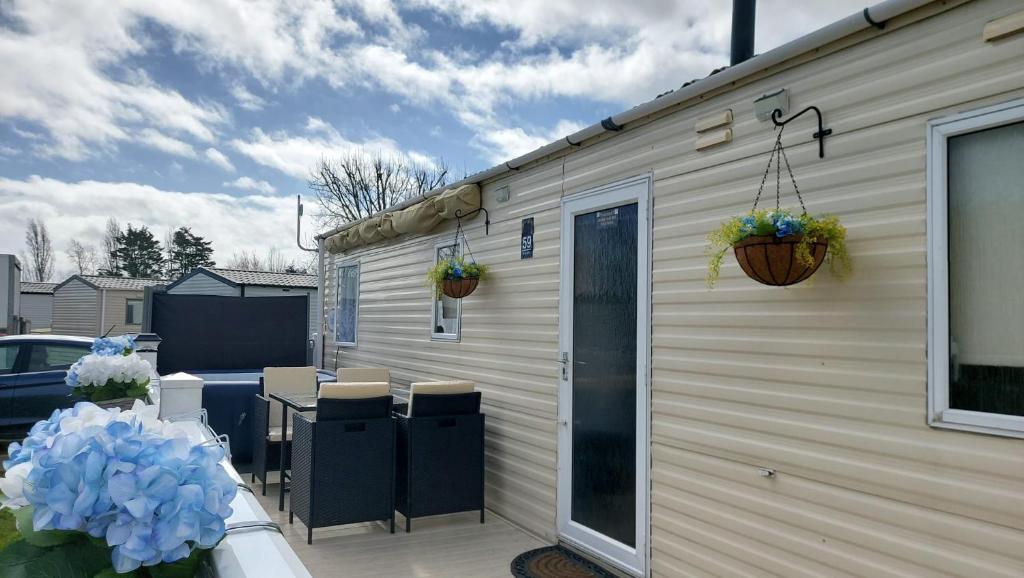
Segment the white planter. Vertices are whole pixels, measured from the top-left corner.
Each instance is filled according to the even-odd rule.
[[[159,386],[154,389],[153,401],[159,406],[159,419],[165,419],[174,416],[199,412],[202,407],[202,393],[204,382],[201,378],[186,373],[181,372],[160,377]]]

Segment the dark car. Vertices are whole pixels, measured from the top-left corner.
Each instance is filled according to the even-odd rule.
[[[0,338],[0,429],[7,438],[15,437],[28,431],[35,422],[50,416],[54,409],[70,407],[76,401],[71,396],[71,390],[64,382],[67,369],[82,356],[89,353],[93,339],[81,337],[49,335],[20,335]]]

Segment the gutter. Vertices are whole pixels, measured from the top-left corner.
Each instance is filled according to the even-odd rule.
[[[583,142],[608,132],[620,132],[628,124],[725,86],[868,28],[884,28],[886,21],[934,2],[936,0],[886,0],[748,60],[606,119],[528,153],[417,197],[405,201],[387,209],[387,212],[401,210],[447,190],[468,184],[476,184],[517,171],[524,166],[555,153],[582,146]],[[380,213],[333,228],[316,236],[319,241],[379,215]]]

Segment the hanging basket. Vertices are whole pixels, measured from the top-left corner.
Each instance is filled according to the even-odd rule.
[[[455,279],[443,279],[441,290],[446,296],[457,299],[463,298],[471,294],[477,288],[479,281],[479,277],[466,277]]]
[[[828,249],[828,241],[824,240],[812,242],[809,247],[812,263],[808,265],[797,258],[797,247],[804,236],[798,234],[780,238],[773,235],[750,236],[734,245],[734,254],[740,266],[748,277],[765,285],[774,286],[787,286],[802,282],[815,273],[825,259]]]

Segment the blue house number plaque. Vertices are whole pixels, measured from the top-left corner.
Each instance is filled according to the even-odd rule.
[[[522,219],[521,252],[521,259],[528,259],[533,257],[534,242],[534,217]]]

